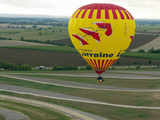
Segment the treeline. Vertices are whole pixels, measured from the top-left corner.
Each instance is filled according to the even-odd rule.
[[[32,67],[30,65],[24,64],[20,64],[18,65],[4,62],[0,62],[0,69],[3,70],[13,70],[17,71],[15,70],[20,71],[27,71],[32,70]]]
[[[0,17],[0,23],[2,24],[6,23],[9,24],[7,23],[12,24],[23,25],[27,24],[26,25],[30,24],[39,25],[46,25],[61,26],[66,26],[68,22],[68,18],[52,18],[38,17],[40,18],[36,17],[38,18],[34,17],[36,18],[32,17],[23,17],[19,16],[21,17]]]
[[[56,65],[52,67],[53,72],[55,70],[91,70],[91,67],[89,66],[58,66]]]
[[[5,70],[20,71],[31,71],[32,70],[32,66],[30,65],[25,64],[21,64],[17,65],[18,64],[13,64],[5,62],[0,62],[0,70]],[[89,66],[63,66],[55,65],[50,69],[49,69],[46,67],[45,66],[42,68],[36,69],[39,70],[51,70],[55,71],[62,70],[91,70],[91,67]]]
[[[2,37],[0,37],[0,40],[12,40],[12,38]]]

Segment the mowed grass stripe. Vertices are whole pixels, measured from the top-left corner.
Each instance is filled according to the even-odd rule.
[[[36,46],[32,45],[34,46],[1,46],[0,48],[16,49],[20,49],[33,50],[48,51],[55,52],[59,52],[72,53],[76,53],[76,50],[73,48],[66,46],[59,46],[55,45],[49,46]]]
[[[111,120],[159,120],[160,115],[159,114],[160,110],[139,110],[135,109],[121,108],[114,107],[101,105],[96,105],[87,103],[73,102],[62,100],[58,100],[41,97],[38,97],[30,95],[16,94],[17,93],[6,92],[0,91],[0,94],[4,95],[15,96],[15,97],[31,99],[46,102],[51,104],[55,104],[64,106],[76,109],[87,112],[97,115],[107,118]]]
[[[147,53],[133,52],[124,52],[126,53],[122,54],[122,56],[127,57],[141,58],[145,59],[154,60],[159,60],[160,59],[160,55],[157,53]]]
[[[130,79],[108,78],[104,78],[103,86],[104,85],[117,87],[124,88],[130,88],[147,89],[156,89],[160,88],[160,82],[159,80],[145,79]],[[46,78],[51,80],[52,81],[56,80],[63,81],[70,81],[75,82],[82,83],[97,84],[97,81],[95,77],[76,77],[68,76],[52,75],[50,72],[50,75],[46,73],[47,74],[36,74],[38,73],[31,74],[27,73],[29,74],[19,74],[20,77],[22,75],[26,77],[28,76],[29,78],[29,76],[35,78],[44,78],[44,79]]]
[[[112,91],[94,90],[88,90],[72,88],[60,87],[53,85],[42,84],[33,82],[26,81],[24,80],[20,80],[8,78],[0,77],[0,84],[6,84],[19,86],[28,88],[32,88],[34,89],[47,91],[65,94],[68,95],[76,96],[78,97],[87,98],[99,101],[112,103],[115,104],[133,105],[138,106],[160,106],[159,99],[159,97],[157,97],[158,93],[151,93],[127,92]]]
[[[5,117],[4,116],[0,114],[0,120],[5,120]]]
[[[17,101],[17,102],[10,100],[0,100],[0,106],[8,109],[21,112],[26,115],[31,119],[29,120],[70,120],[72,119],[66,116],[51,109],[50,109],[43,107],[39,107],[31,105],[30,105],[23,103]]]

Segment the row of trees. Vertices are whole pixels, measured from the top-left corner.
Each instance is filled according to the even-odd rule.
[[[4,37],[0,37],[0,40],[12,40],[12,38]]]
[[[52,67],[53,72],[55,70],[91,70],[91,67],[89,66],[77,66],[79,67],[75,66],[58,66],[56,65]]]
[[[24,64],[20,65],[17,65],[8,63],[0,62],[0,70],[6,70],[21,71],[30,71],[32,70],[32,66]],[[93,69],[89,66],[62,66],[54,65],[50,70],[54,71],[63,70],[90,70]],[[137,69],[135,70],[141,69],[141,65],[135,65],[130,68]],[[115,69],[119,69],[118,67],[114,66],[110,67],[109,69],[113,70]],[[158,64],[155,68],[159,68]],[[45,69],[38,69],[41,70],[47,70]],[[130,67],[131,66],[128,66],[128,70]],[[125,66],[123,69],[126,68]],[[143,66],[142,67],[143,69]]]
[[[0,62],[0,68],[6,70],[12,70],[23,71],[27,71],[32,70],[32,67],[30,65],[24,64],[20,64],[18,65],[4,62]]]
[[[7,70],[22,71],[28,71],[32,70],[33,67],[30,65],[24,64],[20,64],[16,65],[18,64],[13,64],[5,62],[0,62],[0,70]],[[51,70],[54,70],[52,71],[57,70],[91,70],[91,67],[89,66],[64,66],[54,65]]]

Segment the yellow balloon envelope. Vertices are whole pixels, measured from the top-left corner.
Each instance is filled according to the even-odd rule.
[[[119,59],[121,54],[128,48],[132,41],[135,35],[135,21],[131,14],[125,9],[119,6],[111,4],[88,4],[90,5],[83,6],[76,11],[70,19],[69,24],[69,34],[73,44],[77,50],[78,50],[81,55],[95,71],[99,74],[101,74],[115,62]]]

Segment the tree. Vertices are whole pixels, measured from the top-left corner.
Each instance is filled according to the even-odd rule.
[[[39,32],[39,35],[42,36],[42,32]]]
[[[136,66],[136,70],[140,69],[141,67],[142,66],[138,65]]]
[[[150,53],[153,53],[154,52],[154,48],[153,47],[147,51]]]
[[[148,64],[150,64],[151,66],[152,62],[151,59],[150,61],[149,59]]]
[[[92,69],[88,64],[86,67],[87,70],[91,70]]]
[[[137,52],[141,53],[145,53],[146,52],[142,49],[141,49]]]
[[[24,41],[24,37],[22,35],[20,39],[22,41]]]

